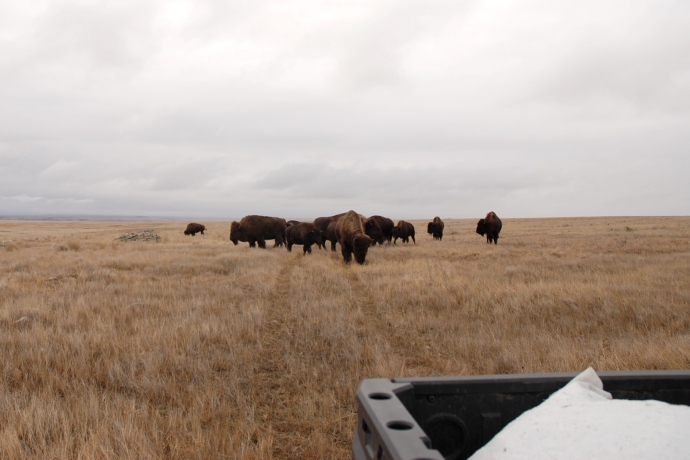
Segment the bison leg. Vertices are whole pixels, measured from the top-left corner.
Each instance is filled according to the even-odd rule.
[[[249,247],[254,248],[252,247],[256,247],[256,241],[254,240],[250,240],[248,241],[249,243]]]
[[[416,245],[416,243],[415,236],[413,235],[411,235],[411,237],[415,245]]]
[[[264,239],[258,239],[257,242],[259,247],[263,249],[267,248],[266,247],[266,243]]]
[[[351,262],[352,256],[352,251],[350,251],[344,244],[340,246],[342,247],[342,253],[345,263],[349,264]]]
[[[334,253],[336,250],[336,242],[332,241],[331,244],[331,249]]]
[[[292,251],[292,244],[293,246],[292,242],[287,242],[286,245],[287,251],[290,252]]]
[[[306,243],[303,247],[303,254],[306,255],[306,253],[310,253],[312,252],[311,245],[307,244]]]

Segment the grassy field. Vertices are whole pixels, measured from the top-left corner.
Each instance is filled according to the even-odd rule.
[[[690,217],[616,217],[606,218],[505,219],[499,245],[489,245],[474,231],[477,220],[447,220],[442,243],[426,235],[426,221],[415,221],[418,242],[370,248],[365,265],[344,265],[341,253],[315,249],[304,257],[299,246],[290,254],[283,248],[255,249],[229,242],[229,222],[209,222],[206,236],[183,236],[186,223],[0,221],[0,458],[174,458],[185,459],[228,458],[348,458],[356,417],[355,390],[363,378],[571,371],[645,369],[690,369]],[[116,237],[151,227],[162,237],[160,242],[120,242]]]

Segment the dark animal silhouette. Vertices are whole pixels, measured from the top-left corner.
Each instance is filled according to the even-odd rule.
[[[395,223],[389,218],[377,215],[374,215],[369,218],[377,223],[380,229],[381,236],[376,240],[376,243],[382,244],[386,241],[391,242],[392,240],[392,233]]]
[[[488,245],[493,241],[496,245],[498,240],[499,234],[502,228],[502,222],[500,218],[492,211],[487,214],[485,218],[478,221],[476,232],[482,236],[486,235]]]
[[[358,264],[364,264],[368,250],[372,243],[372,239],[365,233],[365,223],[369,220],[365,217],[360,215],[354,211],[349,211],[337,221],[335,231],[337,240],[341,247],[343,257],[345,262],[349,264],[353,254]]]
[[[410,236],[412,239],[415,245],[416,244],[415,235],[415,230],[413,224],[402,220],[401,219],[393,229],[393,243],[396,244],[397,239],[401,238],[403,243],[408,243]]]
[[[317,229],[313,223],[303,222],[299,222],[288,226],[285,231],[285,241],[288,252],[291,252],[293,244],[303,245],[303,252],[304,254],[312,252],[311,247],[314,244],[318,244],[322,239],[321,231]]]
[[[331,222],[328,226],[326,230],[325,237],[325,241],[330,241],[331,243],[331,249],[332,251],[336,251],[336,247],[337,239],[335,230],[336,228],[336,222]]]
[[[372,246],[374,246],[378,243],[382,244],[385,240],[384,236],[377,220],[373,218],[367,218],[363,216],[363,223],[366,235],[372,239]]]
[[[433,220],[433,221],[428,223],[427,232],[432,235],[434,240],[442,240],[443,235],[444,225],[443,221],[437,216]]]
[[[189,223],[186,228],[184,232],[184,235],[190,235],[195,236],[196,233],[201,233],[203,236],[206,229],[204,225],[196,223]]]
[[[339,214],[327,217],[319,217],[314,220],[314,225],[324,234],[322,241],[318,244],[319,248],[325,248],[325,244],[326,240],[325,237],[327,229],[329,224],[337,221],[341,217],[346,213]]]
[[[275,239],[274,247],[281,246],[284,242],[284,235],[287,225],[285,220],[281,218],[254,215],[244,216],[239,223],[235,221],[231,223],[230,240],[236,245],[240,242],[248,242],[250,247],[255,247],[256,243],[261,248],[266,248],[266,240]]]

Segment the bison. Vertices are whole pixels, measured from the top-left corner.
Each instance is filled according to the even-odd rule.
[[[312,252],[311,245],[320,243],[322,239],[321,231],[317,229],[313,223],[303,222],[299,222],[288,226],[285,231],[285,241],[287,249],[290,253],[294,244],[303,245],[303,254],[310,253]]]
[[[392,238],[392,234],[395,223],[389,218],[377,215],[375,215],[370,217],[370,221],[371,220],[375,221],[378,225],[380,229],[380,237],[376,241],[377,243],[382,244],[386,241],[391,242]]]
[[[253,215],[243,217],[239,223],[235,221],[231,223],[230,239],[236,246],[239,241],[244,242],[248,242],[250,247],[254,247],[258,243],[259,248],[266,248],[266,240],[275,239],[274,247],[281,246],[284,242],[284,234],[287,226],[285,219],[281,218]]]
[[[357,263],[364,264],[368,249],[372,245],[372,240],[365,232],[365,225],[368,219],[351,210],[337,220],[335,230],[337,240],[341,247],[343,257],[345,262],[350,264],[353,253]]]
[[[377,220],[373,218],[368,218],[361,216],[364,220],[363,221],[364,228],[365,230],[365,234],[371,238],[372,242],[371,243],[373,247],[378,243],[383,244],[385,238],[383,234],[379,224]]]
[[[324,236],[320,244],[318,244],[319,248],[325,248],[325,244],[326,240],[325,237],[329,223],[334,223],[341,217],[346,213],[339,214],[327,217],[319,217],[314,220],[314,225],[322,232]]]
[[[326,232],[324,236],[324,241],[330,241],[331,243],[331,249],[332,251],[336,251],[336,246],[337,240],[335,228],[336,228],[336,222],[331,222],[328,226],[326,230]]]
[[[434,221],[428,223],[427,229],[428,233],[432,235],[434,240],[442,240],[443,235],[444,225],[443,221],[437,216],[432,220]]]
[[[186,228],[184,232],[184,235],[188,235],[195,236],[196,233],[201,233],[203,236],[206,229],[204,225],[196,223],[189,223]]]
[[[397,239],[401,238],[403,243],[408,243],[410,236],[412,239],[415,245],[416,244],[415,235],[415,230],[413,224],[402,220],[400,220],[394,228],[392,233],[393,239],[393,243],[396,244]]]
[[[499,217],[492,211],[487,214],[485,218],[478,221],[476,232],[482,236],[486,235],[488,245],[493,241],[496,245],[502,227],[502,223]]]

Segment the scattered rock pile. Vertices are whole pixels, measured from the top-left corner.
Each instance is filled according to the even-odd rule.
[[[126,234],[116,239],[122,241],[126,242],[137,241],[151,241],[160,242],[161,238],[156,234],[154,230],[145,230],[138,232],[134,232]]]

